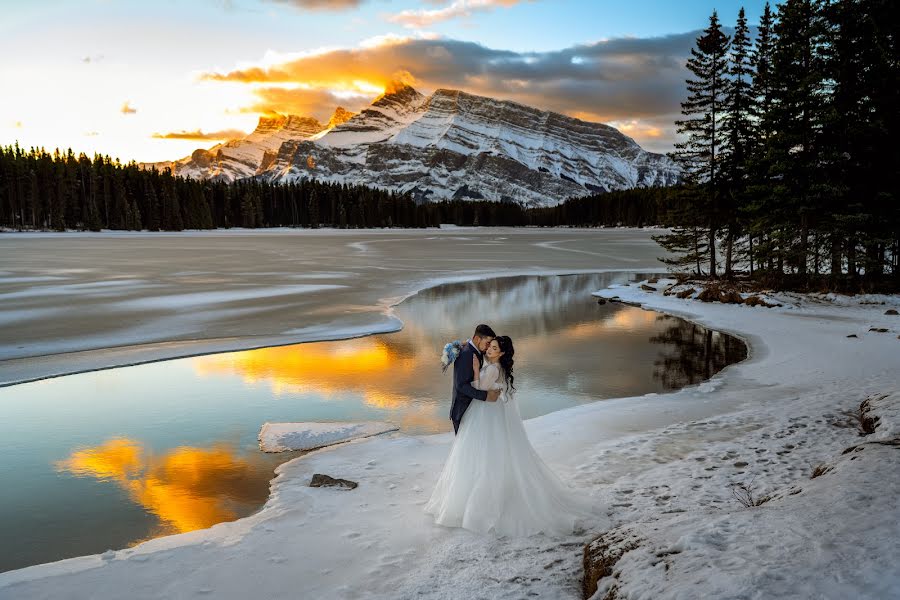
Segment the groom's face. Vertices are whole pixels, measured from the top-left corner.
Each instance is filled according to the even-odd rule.
[[[491,342],[493,338],[489,337],[476,336],[474,340],[475,344],[479,351],[483,354],[487,349]]]

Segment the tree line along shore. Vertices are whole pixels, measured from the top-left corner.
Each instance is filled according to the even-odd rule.
[[[196,180],[173,175],[169,169],[162,171],[141,169],[135,162],[124,164],[107,156],[76,155],[72,150],[51,152],[33,148],[27,151],[17,145],[0,148],[0,227],[19,230],[126,230],[179,231],[185,229],[292,227],[328,227],[358,229],[390,227],[409,228],[436,227],[444,223],[466,226],[647,226],[664,224],[661,209],[671,190],[664,188],[635,189],[571,199],[555,207],[525,208],[513,202],[459,200],[435,202],[415,202],[410,195],[368,187],[308,180],[284,184],[249,179],[230,182]]]

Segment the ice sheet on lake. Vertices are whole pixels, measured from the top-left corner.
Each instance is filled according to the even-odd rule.
[[[285,423],[267,423],[262,426],[259,435],[260,448],[266,452],[281,452],[295,450],[309,450],[361,438],[398,430],[398,426],[385,422],[333,422],[325,423],[307,422]]]

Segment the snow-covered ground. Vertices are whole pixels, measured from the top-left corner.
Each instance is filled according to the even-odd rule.
[[[775,294],[781,308],[703,303],[645,291],[634,285],[602,292],[740,335],[751,344],[751,358],[720,373],[710,381],[670,394],[602,401],[549,414],[525,423],[536,449],[564,480],[607,511],[570,537],[501,539],[437,527],[421,512],[451,444],[451,434],[417,437],[389,434],[322,449],[279,466],[266,507],[251,517],[184,534],[152,540],[135,547],[0,574],[0,598],[119,598],[125,589],[129,598],[469,598],[580,597],[583,544],[604,533],[612,547],[631,546],[601,583],[597,599],[614,587],[621,598],[887,598],[900,596],[900,476],[898,448],[889,442],[900,437],[900,317],[883,314],[900,305],[899,297],[870,297],[853,301]],[[878,423],[873,434],[862,437],[843,411],[856,411],[866,398]],[[355,491],[307,487],[313,472],[359,482]],[[772,498],[759,506],[745,507],[733,497],[734,485],[744,483],[756,498]]]
[[[332,445],[352,440],[381,434],[400,429],[394,424],[383,422],[373,421],[367,422],[286,423],[264,423],[259,434],[260,449],[266,452],[282,452],[296,450],[309,450]]]

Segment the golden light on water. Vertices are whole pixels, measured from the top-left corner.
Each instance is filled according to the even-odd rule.
[[[111,479],[119,481],[123,481],[133,476],[142,469],[143,461],[143,448],[137,443],[125,438],[114,438],[99,446],[76,451],[72,453],[68,459],[57,463],[57,470],[63,470],[68,471],[78,476],[91,476],[101,479]]]
[[[238,374],[246,384],[268,382],[273,393],[277,395],[292,393],[316,393],[328,397],[347,390],[361,393],[366,404],[380,408],[394,408],[405,405],[412,398],[402,392],[408,379],[413,376],[420,358],[412,356],[405,356],[378,339],[369,338],[344,342],[326,342],[268,348],[195,358],[192,362],[196,372],[202,376]]]
[[[235,520],[241,516],[236,509],[242,506],[253,508],[268,497],[268,482],[273,476],[262,460],[239,456],[233,448],[223,445],[204,448],[184,446],[171,449],[159,456],[152,455],[140,442],[126,438],[113,438],[100,445],[74,451],[70,456],[56,464],[57,471],[70,473],[80,477],[92,477],[117,484],[128,494],[129,498],[159,519],[163,529],[162,534],[180,533],[209,527],[219,522]]]
[[[409,407],[427,390],[434,398],[435,386],[423,386],[421,380],[428,377],[439,380],[444,386],[449,400],[449,379],[441,380],[438,365],[439,348],[412,326],[390,338],[397,342],[389,345],[381,336],[336,342],[321,342],[260,349],[194,358],[192,364],[196,374],[205,377],[237,375],[248,385],[267,384],[275,396],[308,393],[330,398],[350,392],[358,394],[367,406],[389,410]],[[516,340],[517,356],[524,358],[562,351],[562,347],[572,342],[587,343],[622,332],[652,328],[657,318],[656,313],[632,308],[621,308],[603,320],[576,323],[559,328],[552,336],[525,336]]]
[[[658,313],[635,308],[632,310],[624,310],[616,311],[605,327],[629,330],[649,328],[658,320]]]

